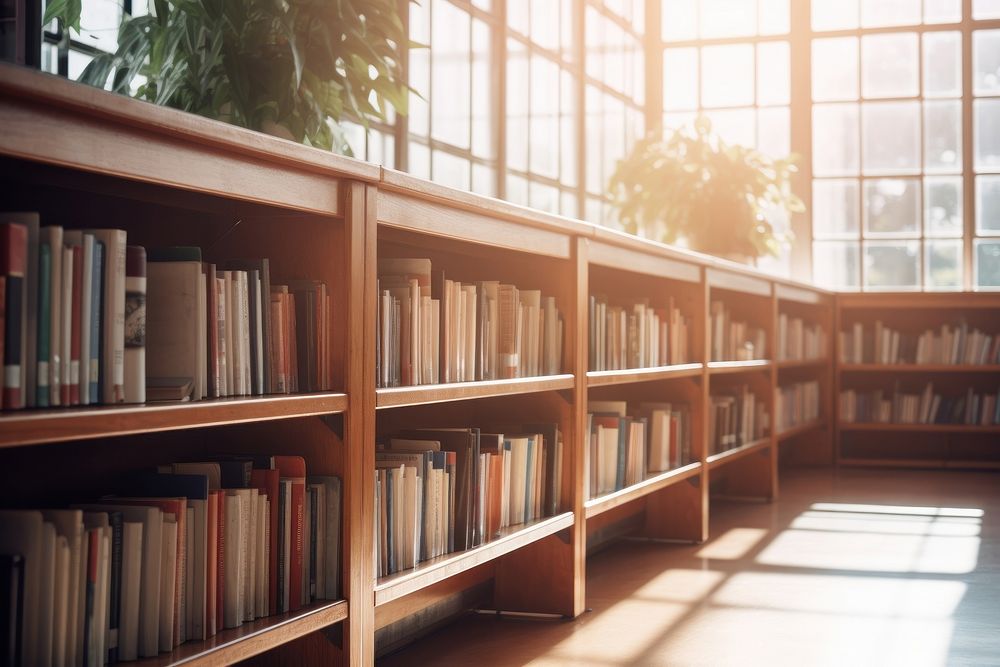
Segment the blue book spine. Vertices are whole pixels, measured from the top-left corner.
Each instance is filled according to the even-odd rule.
[[[101,385],[100,376],[102,367],[101,360],[101,341],[103,306],[102,298],[103,292],[103,244],[95,239],[93,253],[90,328],[90,355],[89,394],[91,403],[102,403],[100,389]]]

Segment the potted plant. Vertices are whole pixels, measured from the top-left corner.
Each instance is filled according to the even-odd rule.
[[[775,160],[751,148],[728,144],[712,133],[710,120],[700,115],[691,129],[679,129],[663,139],[648,137],[636,143],[631,153],[619,163],[610,181],[609,189],[626,230],[669,243],[684,243],[692,249],[727,258],[745,261],[769,254],[776,256],[791,234],[775,229],[765,215],[769,208],[780,207],[790,213],[804,211],[803,203],[791,192],[790,178],[796,171],[795,156]]]
[[[337,123],[346,118],[366,125],[372,120],[385,120],[389,105],[405,114],[408,89],[403,80],[398,50],[409,46],[395,0],[154,0],[153,13],[123,19],[116,53],[98,55],[81,74],[79,81],[142,99],[347,154],[351,152]],[[44,22],[59,18],[64,34],[80,29],[81,0],[53,0],[47,5]]]

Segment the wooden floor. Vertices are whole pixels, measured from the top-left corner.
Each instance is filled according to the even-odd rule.
[[[475,667],[518,665],[852,665],[1000,665],[1000,475],[990,473],[851,470],[783,471],[781,501],[771,504],[713,501],[711,541],[699,546],[677,546],[635,541],[622,542],[588,560],[588,612],[573,622],[513,620],[470,614],[378,663],[384,667],[411,665],[459,665]]]

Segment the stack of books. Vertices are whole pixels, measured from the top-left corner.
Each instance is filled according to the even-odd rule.
[[[862,323],[854,323],[849,330],[840,333],[841,362],[846,363],[974,365],[1000,364],[1000,335],[986,333],[963,322],[954,326],[944,324],[937,330],[928,329],[919,334],[904,332],[886,326],[880,321],[876,321],[872,330],[867,330]]]
[[[817,420],[820,412],[820,386],[818,381],[809,381],[789,384],[780,387],[776,398],[775,413],[775,427],[778,433]]]
[[[634,368],[646,368],[687,363],[689,359],[689,321],[675,305],[672,296],[666,308],[656,308],[650,305],[649,300],[640,300],[624,306],[609,305],[607,297],[590,295],[589,342],[589,371],[619,370]]]
[[[809,324],[802,319],[794,317],[790,318],[786,313],[780,313],[778,321],[777,344],[777,356],[780,361],[805,361],[824,357],[827,348],[826,331],[818,324]]]
[[[766,358],[767,353],[766,340],[766,332],[761,328],[739,321],[733,321],[730,311],[722,301],[712,301],[710,312],[710,359],[714,361],[743,361]]]
[[[151,400],[181,400],[330,390],[334,381],[330,351],[332,298],[322,281],[292,281],[285,285],[272,284],[268,259],[234,260],[218,265],[203,261],[200,247],[145,248],[128,244],[127,232],[117,229],[70,230],[57,226],[40,227],[37,213],[0,214],[0,331],[4,370],[2,409],[144,402]]]
[[[898,385],[890,392],[882,390],[860,391],[853,389],[842,390],[840,397],[840,420],[849,423],[946,424],[987,426],[1000,424],[1000,390],[994,393],[980,393],[969,387],[964,394],[943,395],[934,391],[933,383],[927,383],[919,394],[901,391]]]
[[[433,271],[431,259],[392,259],[382,258],[378,267],[377,385],[383,387],[504,379],[558,374],[561,368],[563,332],[563,321],[553,296],[544,296],[539,290],[526,290],[496,281],[465,283],[446,278],[443,270]]]
[[[756,396],[748,386],[744,386],[711,396],[711,409],[709,417],[709,454],[716,454],[754,442],[763,438],[767,435],[770,425],[769,415],[763,402],[759,402]]]
[[[0,600],[6,610],[4,632],[21,640],[13,644],[20,652],[13,664],[101,665],[155,656],[188,641],[199,641],[258,618],[299,609],[317,599],[339,598],[341,484],[338,477],[307,477],[304,459],[292,455],[167,464],[127,476],[115,495],[61,509],[0,511],[0,576],[5,583]]]
[[[473,548],[498,536],[503,529],[556,514],[560,506],[563,463],[563,441],[556,424],[533,424],[510,429],[481,430],[477,428],[451,429],[418,429],[399,432],[379,443],[376,453],[376,531],[375,566],[379,577],[415,567],[419,562],[457,551]]]
[[[691,424],[690,411],[688,405],[665,403],[640,403],[630,409],[626,401],[590,401],[588,405],[588,453],[585,476],[587,497],[593,498],[620,490],[641,482],[649,475],[671,470],[691,462]]]

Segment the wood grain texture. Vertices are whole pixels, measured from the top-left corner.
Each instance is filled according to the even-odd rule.
[[[647,479],[624,489],[589,500],[585,504],[586,516],[589,520],[614,508],[657,493],[666,488],[693,478],[700,476],[703,467],[700,461],[668,471],[652,475]]]
[[[376,402],[379,409],[408,406],[427,405],[435,403],[552,391],[570,390],[574,385],[574,378],[570,373],[561,375],[445,384],[380,388],[376,390]]]
[[[652,382],[670,379],[701,377],[704,371],[702,362],[691,363],[647,368],[604,371],[589,371],[586,375],[588,387],[628,384],[642,382]]]
[[[673,258],[650,252],[643,252],[630,248],[595,241],[591,245],[589,251],[589,261],[595,264],[623,270],[643,273],[658,277],[668,277],[672,279],[693,283],[700,283],[700,267],[694,263],[679,261]],[[653,250],[652,246],[646,250]]]

